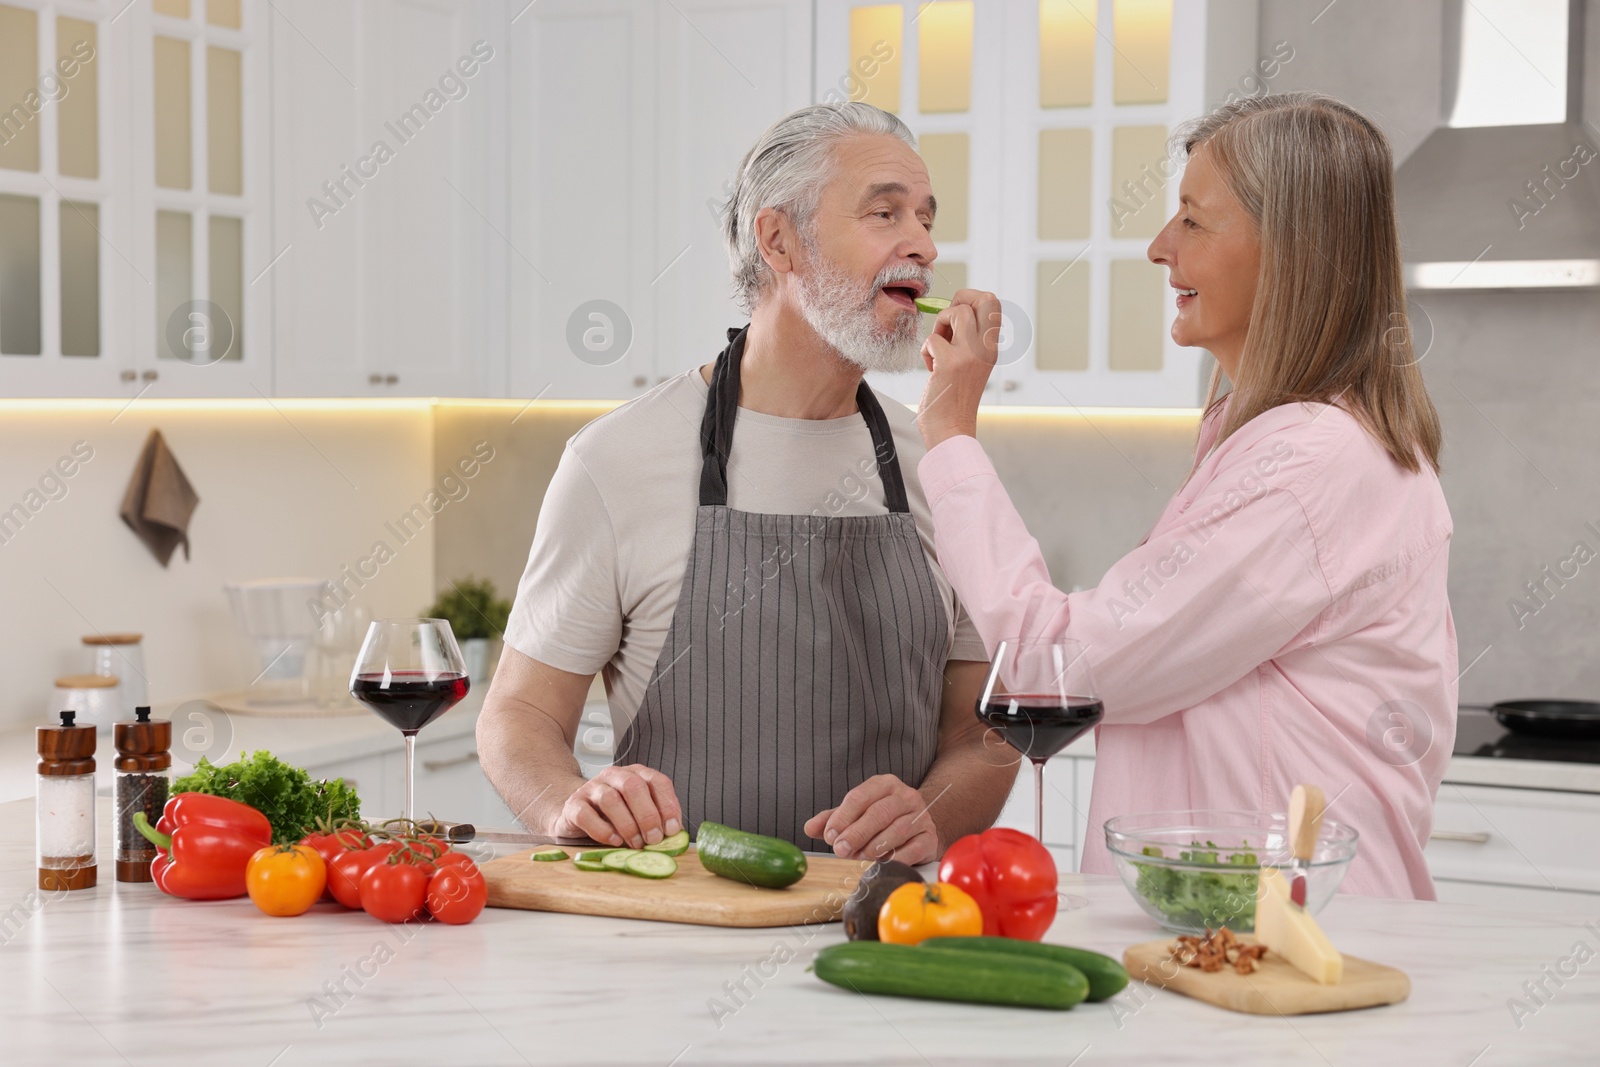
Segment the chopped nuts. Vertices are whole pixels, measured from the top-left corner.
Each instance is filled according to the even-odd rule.
[[[1260,944],[1244,945],[1228,928],[1224,927],[1214,932],[1208,928],[1203,938],[1187,935],[1180,935],[1170,949],[1179,965],[1196,967],[1207,973],[1218,972],[1231,965],[1238,974],[1247,975],[1256,970],[1256,962],[1267,954],[1266,946]]]

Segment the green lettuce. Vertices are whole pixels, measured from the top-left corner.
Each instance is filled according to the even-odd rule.
[[[1191,849],[1181,851],[1176,859],[1185,863],[1218,868],[1214,870],[1181,869],[1163,864],[1133,863],[1138,870],[1136,891],[1161,912],[1172,925],[1196,929],[1227,926],[1239,933],[1253,931],[1258,883],[1258,871],[1230,873],[1227,868],[1235,866],[1258,867],[1257,854],[1251,851],[1235,851],[1225,860],[1220,859],[1221,851],[1213,842],[1191,842]],[[1145,847],[1142,854],[1156,858],[1166,858],[1161,848]]]
[[[357,819],[360,815],[360,802],[356,791],[341,778],[314,782],[306,770],[286,763],[262,749],[220,768],[203,756],[192,772],[173,782],[172,793],[193,792],[222,796],[250,805],[263,813],[271,823],[274,844],[296,842],[315,829],[319,820]]]

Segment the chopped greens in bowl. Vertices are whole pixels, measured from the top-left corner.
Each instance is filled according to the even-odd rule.
[[[1253,932],[1259,875],[1263,867],[1289,865],[1285,814],[1226,811],[1176,811],[1119,816],[1105,822],[1106,843],[1120,877],[1142,909],[1164,928],[1176,932],[1198,934],[1225,926],[1238,933]],[[1352,828],[1327,820],[1306,870],[1308,884],[1307,909],[1315,914],[1333,897],[1354,855],[1358,835]]]
[[[1196,840],[1194,849],[1179,851],[1176,864],[1133,861],[1132,865],[1138,870],[1135,892],[1148,904],[1161,912],[1164,923],[1188,930],[1226,927],[1239,932],[1253,931],[1259,865],[1257,853],[1244,849],[1232,851],[1224,862],[1220,849],[1208,840],[1203,851]],[[1162,848],[1147,845],[1142,850],[1143,855],[1165,860]]]

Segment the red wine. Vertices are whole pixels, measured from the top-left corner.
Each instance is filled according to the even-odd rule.
[[[1007,743],[1031,760],[1042,761],[1054,755],[1103,719],[1104,705],[1099,699],[1087,697],[1066,697],[1050,694],[995,694],[987,703],[979,702],[978,717],[1001,733]]]
[[[433,721],[467,695],[469,684],[467,676],[456,673],[433,675],[420,671],[394,671],[386,677],[383,673],[359,674],[351,683],[351,695],[403,732],[414,733]]]

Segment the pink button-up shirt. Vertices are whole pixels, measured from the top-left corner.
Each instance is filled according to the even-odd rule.
[[[1451,519],[1436,475],[1402,470],[1347,411],[1322,404],[1289,404],[1261,414],[1212,451],[1220,419],[1203,424],[1197,454],[1205,457],[1139,546],[1111,567],[1096,588],[1068,594],[1055,589],[1039,552],[977,440],[950,438],[927,453],[918,468],[933,514],[938,558],[992,654],[999,640],[1021,636],[1070,638],[1082,642],[1107,711],[1096,735],[1096,764],[1083,871],[1113,872],[1100,827],[1115,814],[1192,808],[1284,811],[1295,783],[1318,783],[1331,801],[1327,817],[1358,829],[1360,845],[1342,889],[1359,894],[1430,899],[1436,894],[1422,853],[1431,829],[1433,801],[1454,744],[1457,691],[1457,648],[1446,585]]]

